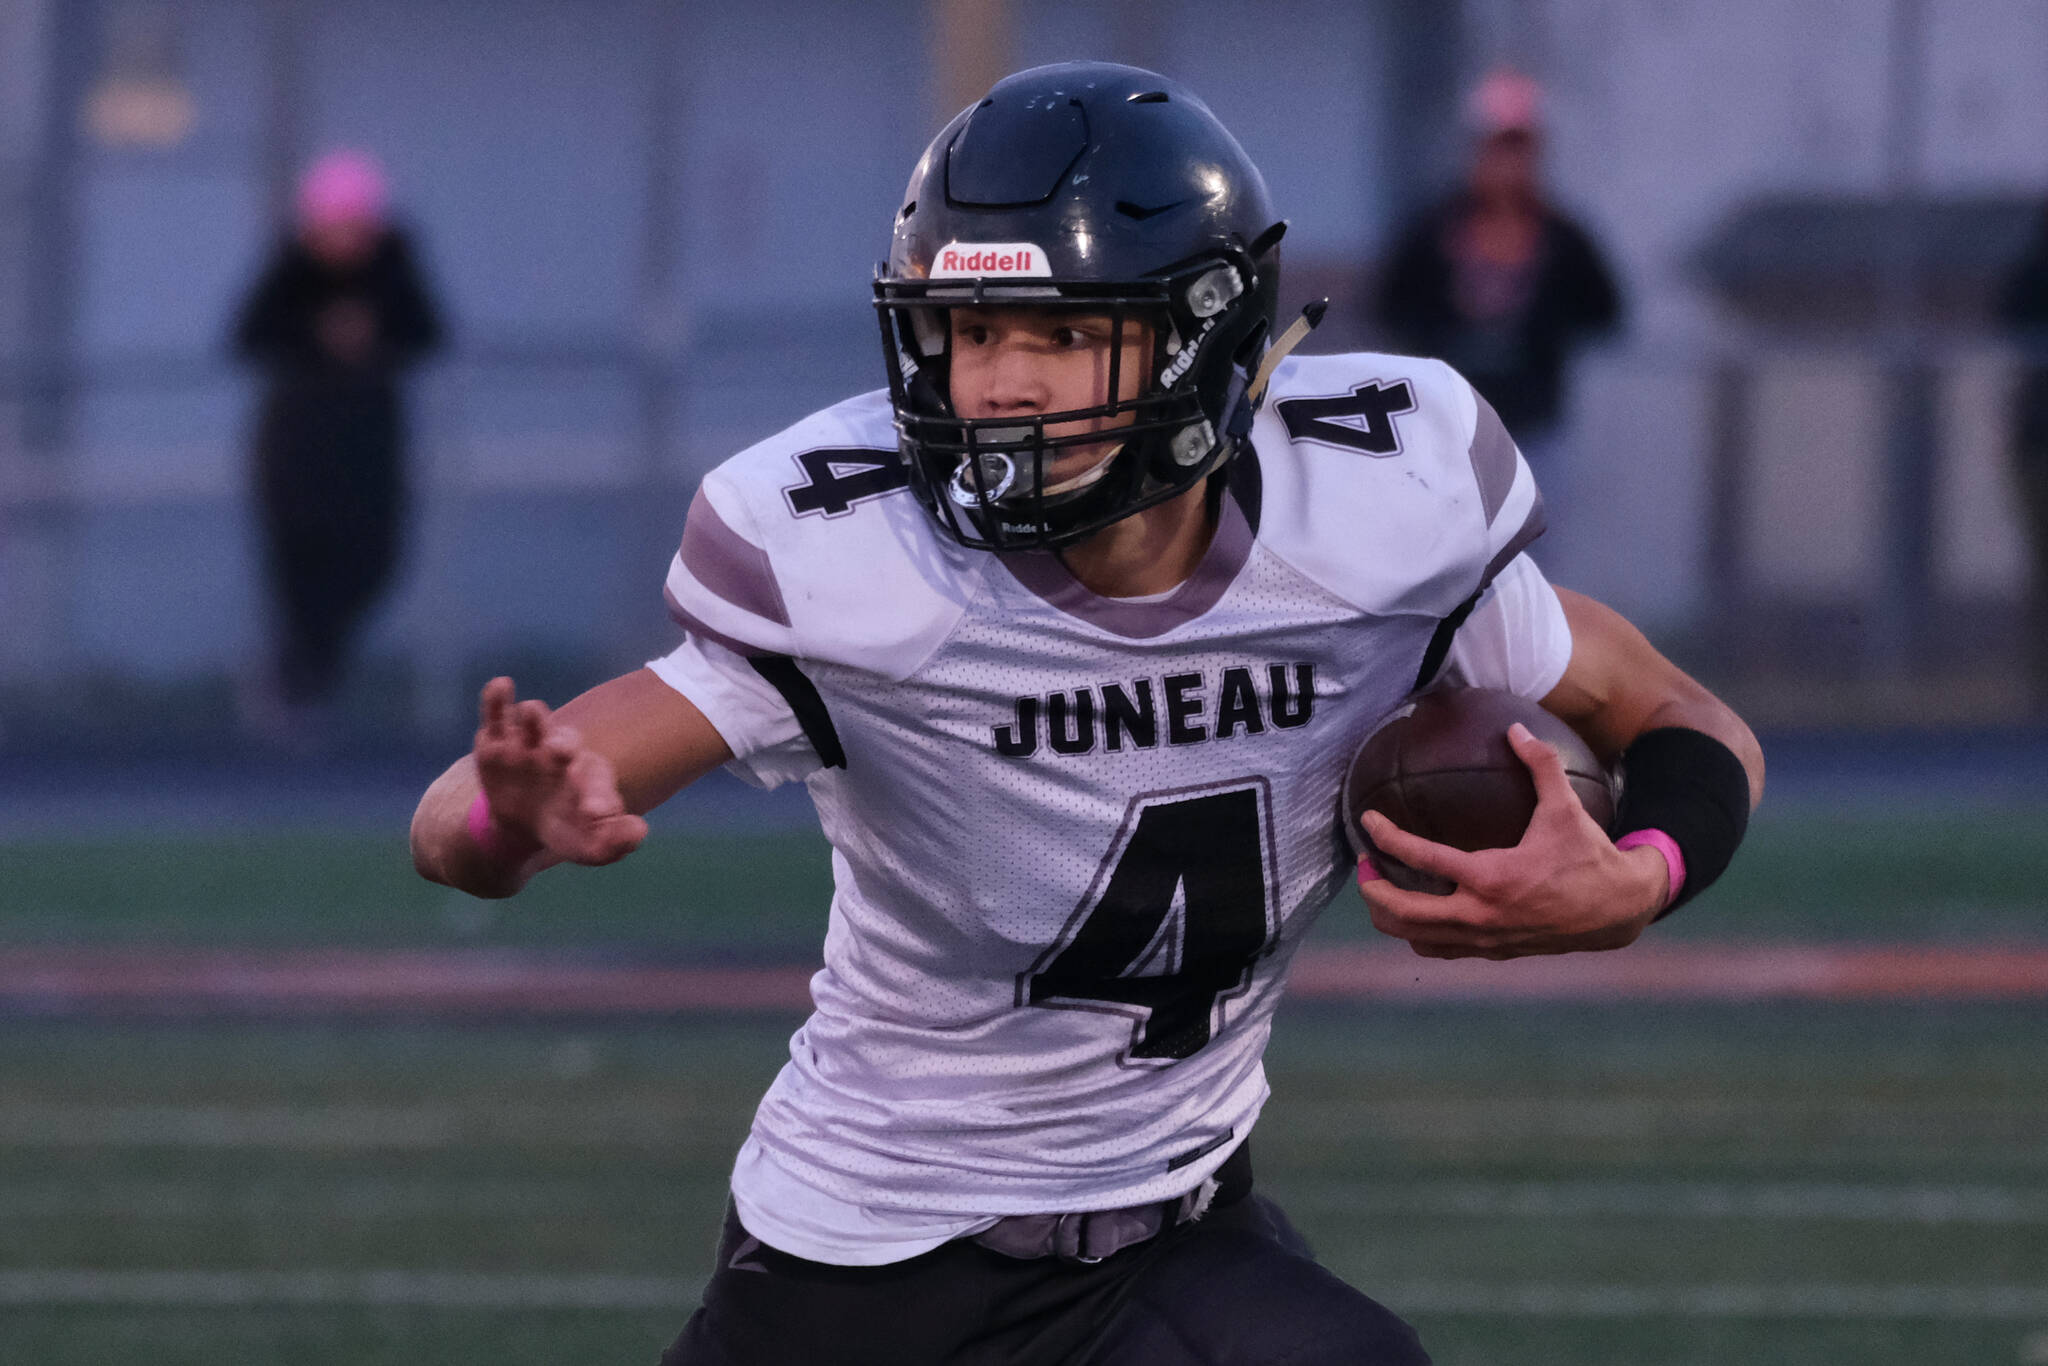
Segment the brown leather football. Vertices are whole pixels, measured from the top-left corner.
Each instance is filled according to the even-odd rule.
[[[1503,690],[1470,688],[1437,691],[1415,698],[1386,717],[1359,748],[1348,768],[1342,796],[1343,827],[1357,855],[1370,853],[1378,869],[1397,886],[1444,895],[1455,889],[1446,879],[1409,867],[1373,848],[1359,820],[1366,811],[1377,810],[1407,832],[1467,851],[1514,846],[1520,839],[1537,804],[1533,777],[1509,744],[1505,732],[1516,721],[1559,750],[1572,786],[1586,810],[1604,830],[1612,826],[1617,795],[1609,772],[1574,729],[1533,701]]]

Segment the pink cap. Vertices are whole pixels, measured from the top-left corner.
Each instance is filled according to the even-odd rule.
[[[320,156],[301,177],[297,198],[297,212],[301,226],[318,227],[341,223],[383,223],[388,205],[388,183],[380,165],[367,153],[352,149],[337,149]]]
[[[1491,70],[1469,94],[1466,112],[1469,123],[1480,135],[1491,136],[1511,132],[1535,133],[1541,129],[1543,88],[1532,78],[1510,67],[1500,66]]]

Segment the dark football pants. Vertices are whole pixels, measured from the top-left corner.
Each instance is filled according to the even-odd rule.
[[[1017,1261],[963,1239],[904,1262],[872,1268],[831,1267],[777,1252],[749,1236],[729,1208],[705,1301],[662,1359],[662,1366],[1106,1366],[1426,1366],[1429,1360],[1409,1325],[1320,1266],[1277,1206],[1254,1193],[1093,1265],[1051,1258]]]

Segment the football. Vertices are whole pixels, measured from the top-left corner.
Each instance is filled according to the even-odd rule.
[[[1370,853],[1378,869],[1397,887],[1445,895],[1455,888],[1446,879],[1409,867],[1374,848],[1360,822],[1364,812],[1377,810],[1405,831],[1464,850],[1510,847],[1519,842],[1537,803],[1534,779],[1508,742],[1506,731],[1517,720],[1561,753],[1571,785],[1586,810],[1604,830],[1611,826],[1617,801],[1613,779],[1586,743],[1567,723],[1543,710],[1536,702],[1502,690],[1473,688],[1436,691],[1411,700],[1385,718],[1357,750],[1348,767],[1341,797],[1344,830],[1358,856]]]

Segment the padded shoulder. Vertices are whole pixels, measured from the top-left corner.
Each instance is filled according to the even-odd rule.
[[[1358,608],[1376,614],[1447,615],[1486,583],[1543,531],[1543,508],[1532,474],[1493,410],[1454,369],[1436,360],[1371,353],[1289,358],[1278,367],[1252,435],[1263,478],[1259,543],[1315,582]]]
[[[747,656],[778,655],[841,664],[899,679],[914,671],[952,630],[982,579],[963,558],[968,553],[941,538],[908,489],[900,462],[886,393],[878,391],[833,406],[738,454],[706,475],[690,507],[680,547],[670,566],[665,595],[671,615],[686,628]]]

